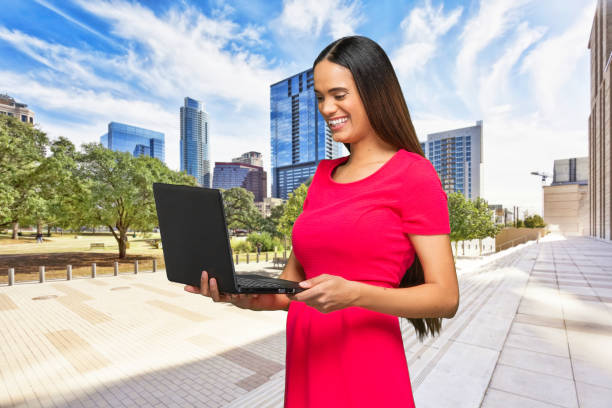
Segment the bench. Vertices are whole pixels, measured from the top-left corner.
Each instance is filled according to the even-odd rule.
[[[273,259],[273,266],[274,268],[283,269],[286,264],[288,260],[288,258],[278,257],[274,258]]]
[[[105,244],[103,243],[90,243],[90,249],[97,248],[104,248],[105,246]]]

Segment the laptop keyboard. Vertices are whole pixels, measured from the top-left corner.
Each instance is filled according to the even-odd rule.
[[[243,287],[260,288],[284,288],[285,286],[279,282],[275,282],[262,279],[263,280],[245,278],[243,277],[237,277],[237,281],[239,285]]]

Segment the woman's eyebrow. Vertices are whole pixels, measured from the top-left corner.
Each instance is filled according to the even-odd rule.
[[[328,90],[328,93],[336,92],[337,91],[341,91],[348,92],[348,89],[341,87],[335,87]],[[322,93],[316,89],[314,89],[314,92],[318,94]]]

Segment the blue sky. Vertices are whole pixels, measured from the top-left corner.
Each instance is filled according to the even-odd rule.
[[[166,133],[166,161],[170,168],[179,168],[179,109],[186,95],[203,101],[211,120],[211,161],[227,161],[246,150],[262,151],[268,171],[270,162],[269,85],[307,68],[327,44],[343,35],[358,34],[373,38],[386,50],[397,72],[420,139],[425,140],[428,133],[472,125],[478,120],[484,120],[483,195],[489,202],[522,207],[541,214],[542,198],[540,181],[530,171],[552,172],[553,159],[587,156],[590,77],[588,42],[596,0],[486,0],[446,1],[298,0],[180,1],[0,0],[0,90],[27,104],[36,112],[36,123],[53,138],[64,135],[77,144],[99,140],[109,121],[123,122]]]

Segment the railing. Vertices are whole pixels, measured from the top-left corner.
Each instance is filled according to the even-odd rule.
[[[8,268],[8,286],[12,286],[18,283],[23,283],[30,282],[32,281],[20,282],[16,282],[15,277],[15,268]],[[39,283],[44,283],[47,279],[45,266],[39,266],[38,277]],[[73,280],[73,270],[72,265],[66,265],[66,280]],[[120,274],[127,274],[124,272],[119,272],[119,262],[114,262],[113,267],[113,276],[117,276]],[[146,272],[140,270],[138,260],[135,260],[133,264],[133,271],[129,274],[137,274],[140,272]],[[97,271],[97,263],[91,263],[91,278],[96,278],[98,274]],[[153,273],[157,272],[157,259],[152,259],[152,271]]]

